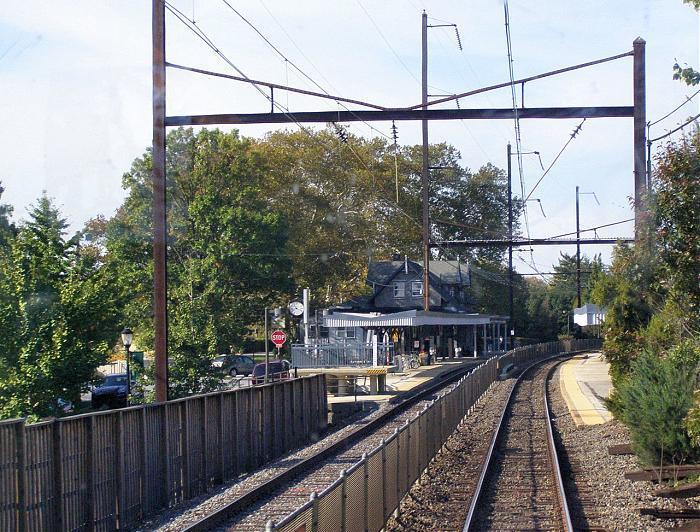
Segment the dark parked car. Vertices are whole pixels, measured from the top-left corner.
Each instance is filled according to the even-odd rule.
[[[212,366],[233,377],[240,375],[249,375],[252,373],[255,363],[252,358],[244,355],[238,355],[227,354],[223,355],[219,355],[212,360]]]
[[[286,360],[269,360],[268,377],[268,382],[272,382],[282,380],[290,379],[290,363]],[[265,363],[260,363],[255,365],[252,374],[252,385],[264,384],[265,378]]]
[[[92,392],[92,397],[91,401],[93,409],[97,409],[105,405],[111,408],[127,407],[127,374],[112,374],[106,376],[103,382],[95,387]]]

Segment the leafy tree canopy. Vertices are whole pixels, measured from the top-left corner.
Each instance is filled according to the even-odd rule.
[[[190,129],[178,129],[168,134],[168,265],[169,345],[171,396],[175,397],[212,389],[218,385],[218,377],[211,368],[210,361],[216,354],[236,349],[249,331],[248,326],[258,320],[263,309],[291,289],[290,260],[286,253],[288,230],[284,215],[267,207],[264,178],[266,167],[259,155],[251,149],[251,141],[241,138],[237,132],[225,133],[218,130],[203,130],[196,134]],[[124,175],[123,182],[128,194],[124,204],[108,225],[104,244],[108,255],[106,260],[118,273],[120,291],[126,303],[125,320],[137,333],[136,340],[140,348],[151,349],[153,340],[151,306],[152,275],[151,212],[151,158],[148,152],[133,163],[131,171]]]
[[[118,316],[112,291],[113,282],[96,265],[92,257],[81,255],[77,238],[65,239],[67,223],[45,194],[30,211],[28,221],[20,225],[19,231],[11,246],[11,255],[0,258],[3,262],[0,272],[0,417],[55,415],[59,413],[58,399],[77,402],[82,391],[94,376],[95,368],[104,362],[117,333],[115,326]]]

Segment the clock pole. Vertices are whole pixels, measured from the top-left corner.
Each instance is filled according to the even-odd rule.
[[[303,303],[304,309],[303,314],[304,336],[304,345],[308,346],[309,342],[308,340],[309,332],[309,321],[308,317],[309,313],[309,289],[304,287],[303,292]]]

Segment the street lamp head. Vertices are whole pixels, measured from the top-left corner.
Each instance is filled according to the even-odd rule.
[[[133,338],[133,333],[131,329],[129,328],[124,328],[121,333],[121,337],[123,345],[128,349],[132,344]]]

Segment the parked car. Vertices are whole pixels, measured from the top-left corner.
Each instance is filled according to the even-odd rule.
[[[127,406],[127,375],[124,373],[106,375],[104,381],[95,387],[92,391],[91,405],[94,410],[106,405],[110,408],[118,408]],[[135,384],[132,381],[132,386]]]
[[[212,366],[233,377],[240,375],[250,375],[253,371],[255,364],[254,360],[250,357],[243,355],[224,354],[216,357],[212,360]]]
[[[290,363],[286,360],[269,360],[268,377],[268,382],[272,382],[276,381],[285,380],[290,378]],[[252,374],[252,385],[264,384],[265,380],[265,368],[266,364],[264,362],[255,365]]]

